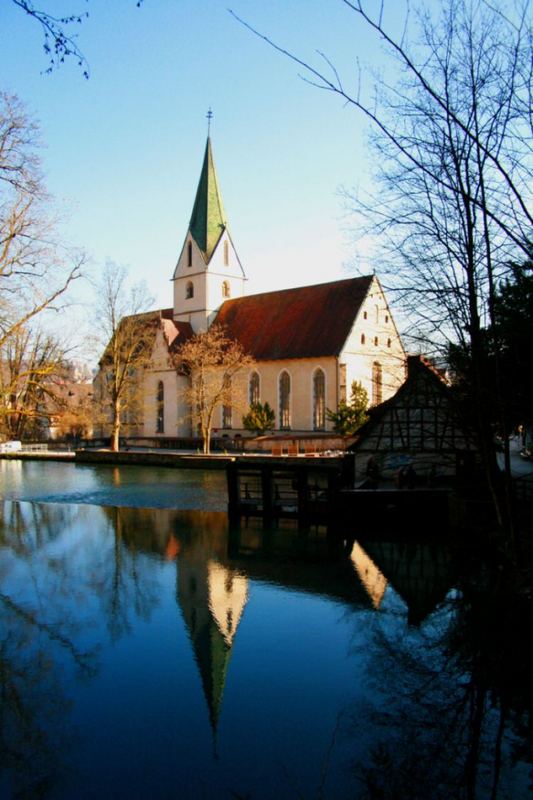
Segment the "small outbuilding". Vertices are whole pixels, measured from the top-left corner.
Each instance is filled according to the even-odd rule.
[[[386,481],[395,481],[399,488],[413,488],[415,484],[429,486],[461,475],[473,468],[476,451],[472,436],[460,423],[455,412],[451,388],[443,373],[423,356],[408,356],[406,381],[391,398],[370,410],[369,419],[359,431],[357,439],[350,449],[355,454],[355,475],[357,483],[367,477],[378,477]]]

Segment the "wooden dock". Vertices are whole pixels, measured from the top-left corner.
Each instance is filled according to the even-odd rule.
[[[318,459],[278,459],[268,458],[251,462],[237,459],[226,466],[228,494],[228,514],[233,521],[245,517],[260,517],[268,523],[280,518],[294,518],[304,525],[312,521],[327,521],[333,515],[333,506],[339,490],[345,480],[345,465],[342,458]]]
[[[340,524],[344,527],[370,528],[412,528],[441,529],[448,525],[450,488],[419,487],[415,489],[399,489],[392,485],[383,484],[376,488],[366,488],[364,482],[358,488],[354,488],[347,461],[341,458],[312,461],[297,459],[262,459],[254,463],[237,459],[226,466],[228,493],[228,514],[232,521],[254,517],[262,518],[267,525],[280,519],[295,519],[301,527],[317,524]]]

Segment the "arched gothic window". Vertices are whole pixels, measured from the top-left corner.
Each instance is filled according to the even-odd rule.
[[[290,412],[290,403],[291,381],[289,374],[285,371],[283,371],[280,376],[279,381],[279,425],[280,429],[290,429],[291,425]]]
[[[249,400],[250,404],[255,404],[260,402],[260,375],[255,371],[251,373],[249,383]]]
[[[192,266],[192,243],[190,240],[187,245],[187,266],[190,267]]]
[[[223,281],[222,286],[222,294],[223,298],[229,298],[230,296],[230,285],[228,281]]]
[[[156,407],[156,433],[164,433],[164,385],[162,381],[159,381],[157,386]]]
[[[377,405],[381,403],[383,399],[382,388],[382,365],[378,362],[374,362],[372,369],[372,404]]]
[[[313,424],[314,430],[325,430],[325,375],[322,369],[318,368],[314,373],[313,378]]]
[[[223,253],[224,265],[227,266],[229,265],[229,244],[227,240],[224,240],[223,247]]]
[[[188,281],[186,285],[186,294],[185,292],[186,299],[191,299],[194,295],[194,286],[192,282],[193,281]]]
[[[231,379],[227,374],[224,378],[224,385],[222,413],[222,425],[223,429],[230,429],[232,426],[232,417],[231,394]]]
[[[361,335],[361,344],[364,345],[366,340],[365,338],[365,334],[363,332]]]

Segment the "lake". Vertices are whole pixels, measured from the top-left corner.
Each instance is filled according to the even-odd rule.
[[[372,530],[330,532],[323,526],[300,532],[291,522],[266,530],[258,523],[228,526],[224,472],[0,461],[0,645],[1,717],[0,796],[67,798],[391,798],[527,798],[532,766],[527,746],[531,661],[524,632],[530,609],[515,598],[508,602],[493,592],[491,566],[467,551]]]

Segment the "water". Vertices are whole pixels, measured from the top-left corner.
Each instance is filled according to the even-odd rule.
[[[179,470],[152,467],[96,465],[83,465],[61,462],[6,461],[0,459],[0,481],[2,488],[0,495],[5,499],[18,499],[42,502],[81,503],[135,507],[196,509],[219,511],[225,511],[227,502],[225,471]]]
[[[0,797],[98,798],[411,798],[490,797],[496,779],[496,798],[528,797],[527,709],[521,687],[528,687],[532,668],[524,631],[526,609],[504,603],[487,590],[487,570],[472,575],[455,553],[440,544],[389,542],[382,536],[355,541],[348,535],[333,539],[322,527],[303,534],[289,525],[266,532],[257,525],[228,528],[224,473],[0,461],[3,503],[0,507]]]

